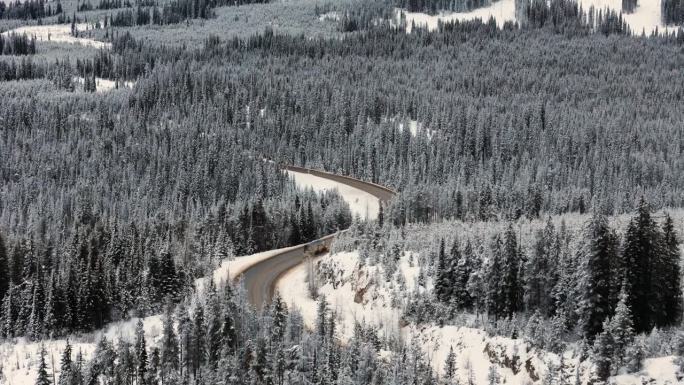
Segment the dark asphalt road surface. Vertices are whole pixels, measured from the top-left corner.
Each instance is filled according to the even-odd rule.
[[[282,275],[302,262],[306,254],[315,251],[322,252],[328,249],[336,234],[332,234],[311,243],[300,245],[294,249],[286,250],[248,268],[237,279],[242,278],[250,303],[258,309],[262,308],[263,304],[270,302],[274,294],[277,281]],[[289,166],[283,166],[282,169],[308,173],[354,187],[367,192],[375,196],[383,202],[389,201],[395,193],[387,188],[348,177],[312,170]]]

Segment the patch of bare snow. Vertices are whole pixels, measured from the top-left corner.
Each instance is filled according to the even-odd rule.
[[[101,93],[107,92],[116,89],[117,87],[116,81],[113,80],[96,77],[96,92]],[[124,81],[118,83],[118,88],[132,88],[136,83],[132,81]],[[75,83],[82,86],[84,83],[84,77],[75,77],[74,80]]]
[[[13,29],[2,33],[6,36],[13,33],[18,34],[25,34],[29,36],[35,36],[38,42],[58,42],[88,46],[100,49],[107,49],[111,48],[111,43],[103,42],[84,37],[75,37],[71,35],[71,24],[57,24],[55,25],[47,25],[25,26]],[[76,24],[76,28],[81,34],[94,28],[92,24],[84,23]]]
[[[400,311],[389,306],[389,292],[385,287],[375,284],[377,278],[374,274],[378,267],[367,267],[359,270],[359,263],[358,252],[344,252],[331,255],[326,254],[317,260],[328,265],[327,268],[342,274],[335,278],[335,283],[326,283],[318,288],[318,293],[326,298],[329,308],[336,317],[339,337],[343,341],[349,340],[353,335],[355,322],[375,325],[386,335],[398,335]],[[307,327],[313,328],[315,324],[318,302],[310,297],[306,281],[307,273],[307,263],[299,265],[284,275],[277,283],[278,290],[283,298],[287,303],[300,309],[302,316]]]
[[[306,173],[287,170],[287,173],[292,177],[299,188],[306,189],[312,189],[319,192],[329,190],[337,190],[343,199],[349,204],[351,212],[354,217],[358,216],[364,219],[373,218],[377,217],[379,210],[379,200],[374,196],[364,191],[339,182]]]
[[[495,18],[498,26],[502,27],[506,21],[516,21],[515,6],[515,0],[499,0],[486,7],[478,8],[468,12],[441,13],[437,15],[432,15],[416,12],[409,12],[399,9],[394,10],[396,20],[405,20],[407,30],[410,34],[413,25],[426,27],[430,30],[436,30],[440,22],[465,21],[480,19],[485,22],[491,17]],[[639,35],[643,31],[650,35],[657,28],[660,33],[667,31],[669,33],[676,32],[679,27],[663,25],[661,10],[661,0],[639,0],[637,7],[632,14],[623,13],[623,18],[634,34]],[[622,9],[622,0],[577,0],[586,13],[592,5],[597,11],[609,8],[619,13]]]
[[[338,21],[340,20],[340,16],[338,12],[332,11],[320,15],[318,19],[320,20],[318,21]]]
[[[433,131],[426,128],[424,128],[423,124],[415,120],[411,119],[412,120],[408,120],[408,127],[410,132],[413,137],[419,136],[419,133],[425,132],[428,139],[431,139],[433,135]],[[400,122],[397,127],[400,132],[403,132],[405,126],[407,125],[406,122]]]
[[[515,5],[514,0],[499,0],[486,7],[477,8],[471,11],[465,12],[442,13],[435,15],[417,12],[409,12],[399,9],[395,10],[395,16],[398,20],[405,19],[407,32],[411,32],[413,25],[425,27],[429,30],[436,30],[440,22],[465,21],[480,19],[486,23],[491,17],[495,18],[498,26],[502,27],[506,21],[515,21]]]
[[[40,357],[41,346],[44,346],[46,353],[46,362],[48,366],[48,372],[51,376],[54,370],[57,380],[59,376],[60,360],[66,345],[66,339],[59,339],[31,342],[22,337],[13,342],[3,342],[0,346],[0,384],[7,385],[21,385],[34,384],[36,380],[38,364]],[[80,352],[85,360],[89,360],[92,356],[100,339],[103,335],[111,342],[116,342],[122,339],[133,343],[135,336],[135,328],[139,318],[133,318],[129,320],[112,323],[104,329],[91,333],[84,337],[69,340],[72,347],[72,358],[76,360],[76,355]],[[147,342],[153,344],[161,338],[162,326],[161,316],[156,315],[143,318],[143,327]]]
[[[684,373],[681,373],[675,361],[678,358],[675,356],[662,357],[647,359],[644,362],[644,368],[640,373],[620,375],[612,378],[612,383],[616,385],[640,385],[644,384],[661,385],[672,385],[684,383]]]
[[[669,33],[676,32],[678,28],[674,26],[667,26],[662,22],[661,4],[661,0],[638,0],[637,7],[632,14],[623,13],[623,18],[635,35],[640,35],[643,30],[646,34],[650,34],[657,28],[660,33],[667,31]],[[620,12],[622,9],[622,0],[577,0],[586,12],[592,5],[597,11],[607,8]]]

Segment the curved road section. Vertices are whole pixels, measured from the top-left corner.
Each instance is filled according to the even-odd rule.
[[[332,234],[317,240],[291,248],[253,265],[246,269],[236,280],[242,279],[250,302],[256,309],[261,309],[265,303],[269,303],[275,293],[275,285],[279,278],[289,270],[302,263],[306,255],[318,254],[328,250],[336,234]],[[306,173],[347,185],[366,192],[376,197],[382,202],[390,201],[396,193],[385,187],[375,184],[348,177],[321,171],[313,170],[292,166],[280,166],[285,170]]]

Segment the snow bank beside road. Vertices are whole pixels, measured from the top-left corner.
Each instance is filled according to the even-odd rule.
[[[306,189],[310,188],[319,192],[327,190],[337,190],[343,199],[349,204],[351,212],[353,216],[358,216],[364,219],[377,218],[379,210],[379,200],[374,196],[364,191],[339,182],[306,173],[288,170],[287,173],[292,177],[299,188]]]
[[[262,252],[246,256],[223,260],[218,268],[213,271],[212,277],[215,285],[234,280],[238,276],[251,267],[260,262],[270,258],[276,255],[299,247],[299,245],[295,246],[272,250]],[[195,286],[198,291],[199,292],[203,291],[208,281],[208,276],[195,280]]]

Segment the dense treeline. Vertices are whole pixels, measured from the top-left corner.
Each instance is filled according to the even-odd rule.
[[[615,313],[623,292],[625,304],[630,310],[633,332],[640,333],[678,324],[683,316],[679,244],[671,219],[667,214],[661,224],[656,223],[646,203],[642,202],[637,213],[620,239],[608,225],[605,217],[596,214],[587,227],[576,255],[569,254],[569,244],[573,241],[564,229],[557,230],[551,222],[537,234],[530,251],[526,254],[520,247],[517,234],[511,225],[503,234],[494,237],[485,256],[478,255],[469,240],[463,247],[456,239],[448,249],[442,239],[436,261],[434,291],[436,300],[446,307],[449,315],[459,311],[486,311],[493,319],[508,318],[519,312],[535,313],[544,318],[552,317],[569,332],[578,327],[580,335],[591,340],[604,330],[604,321]],[[420,308],[410,308],[406,311],[410,317],[432,318]]]
[[[63,11],[62,6],[60,1],[57,1],[54,9],[44,0],[28,0],[22,1],[18,0],[14,2],[0,2],[0,18],[7,19],[18,19],[31,20],[40,19],[61,14]]]
[[[90,1],[91,0],[87,0],[79,4],[77,8],[79,12],[92,10],[94,9],[103,10],[123,8],[130,8],[135,5],[141,7],[139,6],[149,7],[156,6],[156,0],[135,0],[133,3],[129,0],[100,0],[95,7]]]
[[[105,300],[90,284],[102,275],[116,275],[121,262],[135,256],[142,277],[169,254],[183,284],[209,270],[213,260],[198,245],[215,244],[224,231],[236,253],[242,254],[306,240],[348,224],[349,216],[337,198],[297,197],[275,166],[259,160],[267,153],[278,162],[316,167],[389,185],[402,191],[386,211],[388,221],[398,225],[444,218],[490,220],[540,217],[543,213],[584,212],[616,213],[633,210],[642,194],[657,207],[683,205],[684,174],[680,160],[684,147],[681,125],[681,35],[649,38],[581,33],[587,26],[572,27],[575,20],[587,18],[560,0],[538,9],[544,16],[532,20],[557,20],[536,28],[498,28],[490,22],[450,23],[433,32],[417,29],[410,33],[383,25],[338,39],[280,36],[268,31],[248,39],[225,41],[210,36],[203,47],[150,46],[125,35],[115,36],[112,52],[101,51],[92,61],[79,61],[73,71],[67,62],[13,65],[4,69],[7,78],[44,76],[63,89],[73,89],[73,74],[121,79],[139,79],[133,90],[110,97],[90,95],[62,96],[54,100],[36,95],[12,95],[0,110],[0,152],[7,154],[0,165],[3,193],[0,205],[0,224],[11,256],[17,253],[32,266],[13,280],[10,303],[18,334],[60,332],[73,328],[79,310],[60,313],[60,328],[43,327],[47,312],[39,310],[31,323],[27,317],[35,303],[41,310],[51,289],[53,297],[66,296],[70,274],[94,299],[85,305],[103,306],[102,318],[79,324],[89,328],[136,313],[145,302],[157,307],[165,294],[153,280],[115,282]],[[133,224],[145,242],[129,243],[127,257],[108,261],[110,240]],[[520,308],[511,296],[496,314],[503,317]],[[132,285],[138,288],[125,301],[117,297]],[[35,266],[59,266],[54,275]]]
[[[36,39],[25,34],[20,34],[12,33],[8,35],[0,35],[0,55],[31,55],[35,54],[36,48]]]
[[[258,314],[248,305],[244,294],[227,284],[216,286],[212,284],[206,292],[183,301],[177,306],[166,306],[160,323],[161,338],[156,342],[145,336],[145,329],[150,325],[139,321],[130,340],[111,341],[105,337],[98,342],[92,358],[87,362],[80,353],[74,357],[73,347],[67,343],[59,361],[53,365],[60,367],[58,381],[63,385],[100,383],[148,385],[165,384],[272,384],[276,385],[303,384],[367,384],[396,385],[422,383],[437,383],[432,365],[417,346],[404,346],[397,340],[381,340],[373,328],[358,324],[347,344],[339,344],[336,315],[324,300],[319,304],[314,330],[307,329],[299,312],[295,309],[290,310],[280,297],[276,296],[272,304]],[[47,354],[43,351],[38,361],[38,385],[51,383]],[[379,358],[378,351],[391,348],[403,352],[386,359]]]
[[[157,309],[161,297],[170,294],[155,274],[159,271],[176,271],[171,280],[184,291],[195,277],[206,274],[225,253],[245,254],[311,240],[349,225],[351,218],[347,207],[336,194],[320,196],[295,191],[284,174],[274,166],[247,152],[242,143],[240,130],[230,129],[229,123],[207,123],[202,110],[189,111],[173,110],[155,126],[143,121],[135,101],[126,102],[118,98],[77,96],[65,99],[38,98],[18,92],[3,105],[0,150],[5,155],[0,170],[3,183],[0,217],[8,255],[11,288],[3,298],[9,310],[2,312],[12,328],[4,330],[6,336],[26,335],[32,338],[100,327],[106,322]],[[55,83],[65,82],[72,87],[69,74],[59,62],[52,67]],[[245,95],[225,94],[224,102],[229,106]],[[89,61],[82,68],[91,71]]]
[[[106,323],[136,315],[152,314],[159,311],[164,299],[178,300],[190,288],[195,278],[205,274],[224,259],[293,244],[306,242],[350,224],[351,219],[334,195],[318,198],[306,193],[302,202],[297,195],[292,206],[278,207],[276,212],[261,201],[243,206],[238,212],[230,213],[225,205],[220,206],[212,218],[190,229],[183,224],[174,225],[161,223],[139,228],[133,223],[122,224],[97,218],[89,206],[79,208],[75,224],[64,247],[42,234],[32,234],[33,238],[11,240],[0,239],[0,294],[3,298],[0,327],[0,335],[4,338],[23,336],[33,339],[62,335],[74,331],[88,331],[103,327]]]
[[[683,315],[680,241],[674,225],[681,221],[681,211],[675,221],[666,212],[655,216],[643,200],[636,213],[629,219],[608,218],[599,214],[581,220],[573,215],[531,222],[503,223],[462,223],[454,221],[444,224],[403,228],[355,226],[350,237],[354,242],[337,246],[342,250],[358,250],[361,274],[373,270],[378,278],[373,287],[379,292],[390,290],[393,305],[403,312],[405,321],[429,325],[435,322],[460,326],[478,326],[499,335],[525,339],[531,346],[558,353],[579,345],[597,366],[595,374],[601,381],[625,367],[631,372],[639,372],[646,351],[656,351],[665,343],[656,339],[644,344],[644,340],[660,332],[677,338],[659,354],[684,354],[684,336],[681,329]],[[398,266],[407,264],[418,271],[416,279]],[[321,280],[335,282],[335,274],[321,273]],[[618,227],[609,222],[625,223]]]
[[[195,0],[174,0],[159,7],[154,4],[139,4],[135,11],[129,9],[119,11],[109,17],[109,25],[117,27],[126,27],[152,24],[156,25],[175,24],[191,19],[207,19],[213,17],[214,13],[213,9],[220,6],[265,3],[271,0],[241,0],[237,1],[219,0],[215,1]]]
[[[437,217],[478,218],[536,216],[541,212],[587,211],[593,207],[607,213],[628,211],[636,207],[637,197],[644,194],[656,207],[682,205],[677,157],[682,151],[678,101],[682,94],[672,80],[681,75],[668,69],[681,66],[676,37],[642,38],[606,38],[595,35],[580,35],[574,38],[556,37],[534,30],[499,29],[478,22],[446,25],[438,32],[405,33],[389,29],[378,29],[337,41],[309,40],[297,37],[278,36],[269,32],[244,41],[234,40],[185,54],[177,49],[144,47],[122,36],[115,49],[139,64],[142,52],[153,52],[142,60],[159,67],[141,86],[141,92],[131,98],[147,116],[157,116],[169,102],[189,110],[191,103],[209,107],[220,101],[223,88],[260,90],[250,100],[259,100],[265,117],[245,116],[242,112],[224,111],[216,119],[231,122],[252,122],[255,151],[278,154],[286,161],[329,169],[398,187],[403,192],[387,213],[393,222],[427,221]],[[222,65],[207,65],[205,74],[211,78],[199,88],[185,86],[189,62],[222,58]],[[349,66],[368,65],[371,73],[348,77]],[[266,66],[275,69],[266,75],[252,76],[250,69]],[[421,128],[416,135],[398,128],[412,121]],[[184,65],[159,66],[183,56]],[[365,87],[339,87],[340,79]],[[546,71],[542,79],[530,68]],[[657,88],[642,83],[651,78]],[[617,64],[621,69],[619,75],[611,69]],[[636,110],[623,108],[626,104],[636,106]],[[604,73],[600,79],[588,73]],[[449,62],[435,60],[446,55]],[[642,54],[656,49],[654,55]],[[137,65],[139,72],[147,66]],[[537,55],[542,46],[545,54]]]
[[[663,22],[667,24],[680,24],[684,23],[684,1],[680,0],[662,0],[661,3]]]
[[[408,10],[410,12],[422,12],[430,14],[436,14],[441,11],[458,12],[463,12],[486,6],[498,0],[395,0],[395,6]]]
[[[585,10],[580,7],[575,0],[515,0],[516,14],[522,25],[527,28],[552,28],[556,33],[571,34],[586,34],[590,32],[599,32],[605,35],[620,34],[628,35],[632,33],[620,12],[607,8],[601,10],[592,6]]]
[[[143,110],[146,120],[162,113],[167,102],[180,106],[181,111],[212,108],[221,100],[221,86],[246,92],[248,86],[259,90],[264,117],[250,115],[249,121],[264,140],[252,141],[257,152],[278,154],[289,162],[317,166],[387,184],[404,191],[387,213],[393,222],[428,221],[437,217],[478,218],[536,216],[541,212],[587,211],[594,206],[607,213],[628,211],[636,206],[636,196],[645,195],[656,207],[681,205],[680,185],[676,154],[681,152],[676,101],[682,96],[672,81],[679,73],[656,69],[676,68],[682,63],[675,44],[683,35],[645,39],[625,37],[615,41],[590,34],[570,34],[575,38],[542,38],[542,31],[509,29],[499,30],[490,25],[476,22],[444,25],[440,31],[407,34],[381,27],[340,41],[310,40],[267,33],[247,40],[208,44],[202,49],[185,51],[176,47],[153,47],[136,42],[126,34],[114,38],[114,53],[100,53],[95,59],[95,76],[117,79],[132,79],[154,70],[131,100]],[[371,73],[362,75],[368,87],[330,89],[344,74],[347,56],[374,67]],[[222,57],[222,64],[198,65],[213,80],[190,86],[189,63],[198,60],[208,62]],[[265,65],[285,71],[254,78],[242,63],[245,59],[258,69]],[[550,74],[542,79],[527,71],[502,72],[503,61],[508,66],[542,68]],[[244,112],[224,111],[216,118],[234,124],[246,124]],[[461,61],[459,71],[449,64],[431,59],[446,55]],[[398,128],[412,121],[422,128],[417,136]],[[312,70],[326,75],[289,83]],[[637,116],[620,106],[628,101],[639,107]],[[292,70],[289,55],[295,55],[299,69]],[[477,58],[486,55],[495,57],[479,66]],[[228,82],[225,73],[246,74]],[[546,48],[544,59],[536,59],[539,46]],[[436,74],[429,83],[421,80],[427,72]],[[657,47],[659,52],[652,56],[639,53]],[[607,75],[600,78],[588,76],[588,70]],[[619,75],[610,69],[618,62],[622,70]],[[487,78],[476,75],[485,69],[493,75]],[[485,38],[490,40],[482,51],[478,42]],[[658,87],[641,84],[650,77]],[[162,96],[155,100],[144,95],[156,95],[160,89]],[[352,153],[338,154],[344,148],[354,149]],[[656,105],[654,100],[666,100],[665,106]],[[624,135],[624,127],[630,127],[631,135]],[[458,54],[447,51],[458,45]],[[627,184],[629,189],[609,188]],[[442,189],[426,188],[437,183]],[[267,92],[264,84],[275,84]],[[390,92],[389,84],[401,92]],[[240,105],[254,102],[245,98]],[[523,44],[530,38],[535,44]]]

